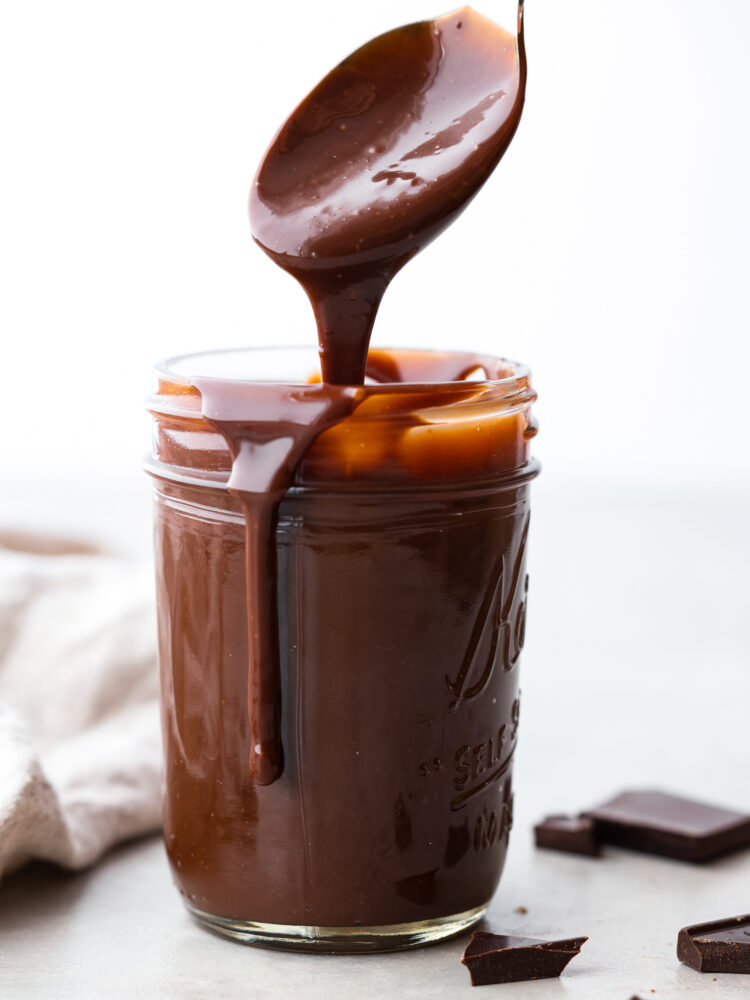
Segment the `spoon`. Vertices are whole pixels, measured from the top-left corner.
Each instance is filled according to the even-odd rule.
[[[512,140],[521,116],[525,96],[526,70],[523,29],[523,2],[518,2],[518,38],[468,6],[436,19],[414,23],[385,33],[365,44],[332,70],[299,105],[281,128],[261,162],[249,197],[252,237],[273,260],[301,283],[311,302],[316,318],[323,380],[335,384],[362,384],[370,336],[381,299],[394,275],[458,216],[488,178]]]

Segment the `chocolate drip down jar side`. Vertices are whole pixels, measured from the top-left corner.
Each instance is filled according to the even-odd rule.
[[[174,359],[158,368],[149,408],[153,416],[153,453],[146,463],[155,486],[155,535],[165,773],[165,841],[174,879],[189,909],[210,928],[242,941],[330,951],[385,950],[426,943],[461,931],[481,918],[500,879],[513,817],[512,766],[519,720],[518,661],[523,646],[528,582],[524,563],[529,526],[528,484],[539,469],[530,456],[533,393],[528,370],[512,362],[428,351],[370,352],[373,380],[353,391],[344,415],[328,423],[288,468],[291,484],[280,496],[270,523],[272,556],[264,576],[249,572],[247,502],[229,482],[233,459],[228,439],[205,414],[205,378],[251,387],[262,384],[273,413],[274,386],[296,405],[317,388],[307,377],[316,364],[314,352],[288,349],[217,352]],[[248,628],[249,586],[273,589],[276,663],[275,715],[279,753],[277,770],[261,784],[247,763],[258,738],[251,723],[256,686]]]

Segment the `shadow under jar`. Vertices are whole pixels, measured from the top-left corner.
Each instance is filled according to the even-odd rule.
[[[270,785],[254,784],[249,769],[248,644],[244,506],[227,486],[232,463],[224,438],[201,414],[201,395],[190,380],[205,376],[257,383],[304,383],[316,364],[315,352],[290,349],[216,352],[175,358],[156,369],[157,386],[147,405],[154,418],[153,451],[146,464],[155,484],[155,537],[163,731],[166,764],[165,841],[175,881],[193,915],[210,929],[245,942],[319,951],[380,951],[423,944],[463,931],[482,917],[501,876],[512,819],[511,773],[518,728],[518,661],[524,638],[527,585],[525,554],[529,525],[528,483],[539,469],[530,456],[532,391],[528,369],[512,362],[427,351],[371,352],[371,371],[395,381],[364,386],[351,413],[313,440],[277,510],[277,587],[283,771]],[[436,381],[459,372],[468,379]]]

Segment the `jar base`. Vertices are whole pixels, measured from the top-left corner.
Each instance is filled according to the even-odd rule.
[[[278,924],[231,919],[212,915],[186,904],[190,913],[202,927],[212,932],[245,944],[274,949],[323,953],[369,953],[395,951],[428,945],[462,933],[478,922],[488,910],[489,902],[481,906],[452,915],[407,923],[376,926],[326,927]]]

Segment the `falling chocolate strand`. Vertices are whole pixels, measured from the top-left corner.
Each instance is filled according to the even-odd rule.
[[[333,70],[311,93],[284,124],[261,163],[249,200],[253,237],[269,256],[302,284],[312,304],[318,329],[323,385],[289,389],[281,414],[262,384],[196,379],[205,418],[225,437],[234,461],[229,487],[241,501],[246,517],[248,638],[248,709],[251,735],[250,772],[255,784],[271,785],[283,772],[275,533],[279,501],[292,483],[296,466],[315,437],[350,413],[364,378],[370,336],[380,302],[395,273],[454,220],[488,178],[516,132],[524,103],[526,72],[522,0],[518,9],[518,39],[467,7],[433,21],[418,22],[387,33],[366,44]]]

